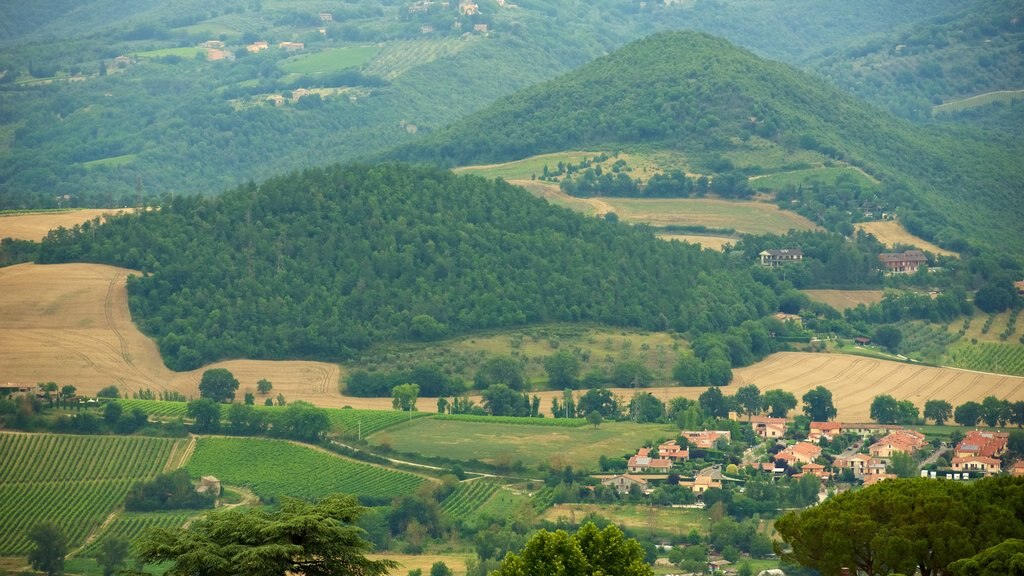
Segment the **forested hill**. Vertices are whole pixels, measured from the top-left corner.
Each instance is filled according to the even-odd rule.
[[[317,168],[245,186],[215,198],[179,197],[158,210],[116,217],[102,224],[52,232],[42,245],[41,262],[95,261],[144,270],[146,275],[129,281],[129,300],[134,319],[144,331],[156,337],[167,364],[176,369],[193,368],[210,361],[230,357],[343,359],[375,342],[387,339],[434,339],[468,330],[551,321],[593,321],[652,329],[672,328],[693,333],[719,332],[776,310],[776,296],[769,287],[752,280],[745,263],[733,264],[727,256],[688,245],[662,242],[643,230],[583,216],[550,205],[513,186],[431,168],[385,165]]]
[[[859,167],[883,181],[887,194],[895,195],[905,223],[911,223],[919,235],[942,241],[969,239],[983,245],[1004,245],[1010,231],[1014,247],[1024,249],[1024,237],[1018,232],[1024,209],[1020,202],[1019,145],[1002,146],[977,138],[944,136],[899,120],[838,90],[819,79],[780,63],[765,60],[720,38],[693,32],[668,32],[645,38],[554,80],[521,91],[423,140],[394,152],[397,159],[436,162],[450,166],[508,161],[546,152],[639,146],[677,150],[689,155],[696,170],[712,174],[723,156],[752,139],[787,152],[809,150]],[[757,173],[756,167],[749,167],[748,175]]]

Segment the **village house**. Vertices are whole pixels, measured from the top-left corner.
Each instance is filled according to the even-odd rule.
[[[824,465],[813,463],[807,463],[802,466],[799,474],[794,475],[794,477],[801,477],[805,475],[812,475],[817,477],[823,481],[827,481],[831,477],[831,473],[827,472]]]
[[[694,494],[702,494],[708,490],[714,488],[719,490],[722,486],[722,482],[720,478],[710,475],[699,474],[693,481],[692,490]]]
[[[755,416],[750,419],[751,426],[755,434],[764,439],[780,438],[785,435],[787,428],[787,421],[783,418],[775,418],[759,416]]]
[[[488,32],[488,25],[485,23],[477,23],[479,24],[474,24],[473,28],[475,32],[486,33]]]
[[[965,436],[957,445],[954,451],[954,456],[958,458],[964,458],[972,456],[978,456],[992,458],[998,458],[1006,451],[1008,440],[1008,433],[973,430],[968,432]]]
[[[1014,283],[1014,287],[1019,295],[1024,295],[1024,280],[1020,280],[1022,281],[1015,281]]]
[[[628,494],[633,486],[637,486],[641,491],[646,492],[648,484],[647,480],[640,477],[627,474],[623,474],[601,479],[602,485],[613,487],[619,494]]]
[[[867,473],[868,468],[868,464],[871,459],[869,456],[862,454],[856,454],[846,459],[840,458],[836,459],[834,463],[835,467],[843,469],[849,469],[853,472],[854,478],[863,479]]]
[[[681,431],[680,436],[686,438],[689,446],[704,449],[711,449],[715,447],[715,443],[719,438],[723,438],[727,441],[731,441],[731,433],[728,431],[714,431],[705,430],[701,431]]]
[[[982,456],[967,456],[963,457],[954,457],[951,463],[954,471],[959,472],[982,473],[985,477],[996,475],[1001,472],[1001,461],[997,458]]]
[[[280,42],[278,46],[280,48],[290,52],[304,49],[304,43],[300,42]]]
[[[908,430],[896,430],[869,447],[869,453],[876,458],[886,459],[891,458],[894,453],[899,452],[912,455],[926,446],[927,442],[925,436],[919,432]]]
[[[224,50],[208,48],[206,57],[208,61],[216,61],[223,60],[228,58],[228,52]]]
[[[479,9],[478,5],[474,2],[470,1],[464,1],[459,3],[459,10],[460,14],[465,15],[474,15],[479,14]]]
[[[837,422],[811,422],[809,426],[809,432],[806,440],[814,442],[818,442],[823,438],[830,441],[837,436],[842,434],[841,423]]]
[[[870,486],[884,480],[893,479],[898,477],[894,474],[882,473],[880,474],[869,475],[864,478],[863,486]]]
[[[759,253],[761,266],[775,267],[794,262],[802,261],[803,257],[802,249],[797,248],[792,248],[788,249],[767,249]]]
[[[689,450],[681,447],[675,440],[672,440],[661,444],[658,448],[658,457],[673,461],[684,461],[689,459]]]
[[[775,459],[776,462],[783,460],[792,468],[796,464],[805,464],[810,463],[821,456],[822,451],[819,446],[806,442],[800,442],[788,447],[776,454]]]
[[[1015,477],[1024,476],[1024,460],[1018,460],[1013,463],[1009,469],[1010,474]]]
[[[921,265],[927,264],[927,258],[924,253],[918,250],[910,250],[900,253],[882,253],[877,257],[885,271],[892,274],[911,274],[917,271]]]
[[[802,322],[803,320],[801,316],[796,314],[791,314],[783,312],[778,312],[773,315],[773,318],[782,322],[792,322],[798,326],[802,326]]]
[[[202,44],[204,47],[212,49],[223,49],[225,46],[225,42],[218,40],[208,40]]]
[[[632,473],[640,473],[644,472],[659,473],[668,473],[671,469],[672,464],[670,460],[650,457],[650,449],[646,448],[640,448],[637,453],[629,459],[627,466],[628,471]]]
[[[321,22],[331,22],[333,21],[333,17],[332,13],[328,12],[320,12],[319,15]]]
[[[201,494],[212,494],[216,497],[219,497],[221,493],[221,483],[218,478],[211,476],[203,476],[200,480],[199,484],[196,488],[196,493]]]
[[[268,41],[258,41],[246,46],[247,51],[251,53],[257,53],[263,50],[268,49]]]

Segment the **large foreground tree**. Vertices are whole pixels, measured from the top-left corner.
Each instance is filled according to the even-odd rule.
[[[644,552],[637,541],[626,537],[620,529],[612,524],[600,531],[593,523],[588,523],[572,536],[564,531],[549,532],[542,530],[532,536],[520,553],[508,553],[494,576],[653,576],[653,571],[644,559]]]
[[[894,572],[930,576],[949,574],[950,563],[970,556],[1010,538],[1021,538],[1024,534],[1024,479],[1004,477],[986,479],[969,485],[942,480],[918,479],[889,480],[856,492],[840,494],[815,507],[785,515],[774,524],[785,542],[783,558],[828,574],[836,574],[841,567],[848,567],[870,576],[888,575]]]
[[[398,565],[391,560],[369,560],[365,556],[372,546],[363,537],[363,530],[353,525],[363,510],[352,496],[335,495],[315,504],[289,499],[283,501],[279,512],[257,510],[242,512],[231,510],[211,513],[204,519],[196,522],[186,529],[153,528],[144,533],[135,543],[136,556],[145,563],[173,562],[166,574],[173,576],[281,576],[286,574],[316,576],[383,576]]]
[[[53,576],[63,574],[65,557],[68,551],[68,540],[61,528],[50,522],[42,522],[34,525],[28,533],[28,537],[34,547],[28,555],[29,564],[35,569],[45,572],[49,576]]]

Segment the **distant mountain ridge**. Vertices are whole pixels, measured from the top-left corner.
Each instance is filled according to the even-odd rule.
[[[1024,209],[1015,199],[1021,188],[1014,150],[964,133],[951,136],[909,124],[860,101],[817,78],[780,63],[765,60],[722,39],[696,32],[667,32],[645,38],[563,76],[519,92],[423,140],[398,149],[392,156],[404,160],[434,162],[448,166],[501,162],[554,151],[639,146],[683,151],[695,165],[713,173],[719,156],[756,137],[784,150],[811,150],[861,168],[884,182],[885,191],[917,235],[943,243],[1006,244],[1008,231],[1012,245],[1024,250],[1024,236],[1018,232]]]

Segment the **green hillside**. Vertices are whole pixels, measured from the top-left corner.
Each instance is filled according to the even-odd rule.
[[[472,330],[556,321],[595,321],[614,325],[694,333],[722,332],[747,320],[758,320],[777,308],[773,289],[752,279],[746,262],[691,246],[661,242],[644,230],[586,217],[552,206],[509,184],[424,167],[359,165],[305,171],[244,187],[213,198],[177,198],[157,210],[108,219],[105,224],[53,232],[43,243],[41,262],[78,261],[106,262],[144,271],[146,275],[129,279],[129,302],[135,322],[158,340],[165,362],[177,369],[193,368],[220,358],[304,358],[347,359],[373,343],[391,340],[434,340]]]
[[[134,205],[167,194],[212,193],[298,168],[363,157],[418,138],[519,89],[570,70],[652,31],[691,27],[727,37],[762,54],[794,62],[827,46],[843,45],[863,35],[890,32],[929,15],[944,14],[959,4],[954,0],[912,0],[884,8],[869,0],[851,0],[822,12],[815,0],[676,3],[649,2],[642,6],[632,0],[526,0],[513,8],[485,0],[476,16],[459,15],[457,1],[420,11],[408,10],[412,2],[361,0],[327,5],[313,0],[233,1],[213,4],[192,0],[121,2],[113,0],[48,0],[0,4],[0,183],[0,208]],[[208,40],[223,43],[224,59],[206,61]],[[369,47],[380,48],[370,60],[336,57]],[[277,47],[281,41],[299,41],[305,46],[297,54]],[[266,50],[251,54],[245,47],[256,41],[269,42]],[[333,17],[322,22],[318,14],[328,9]],[[327,68],[308,65],[329,60]],[[486,34],[473,27],[486,24]]]
[[[730,161],[729,155],[757,147],[820,153],[825,163],[845,163],[858,167],[883,183],[879,200],[891,210],[898,210],[905,225],[920,237],[962,247],[967,239],[981,245],[1024,248],[1019,226],[1024,205],[1013,200],[1019,195],[1019,144],[986,141],[971,131],[948,135],[915,127],[860,102],[816,78],[779,63],[764,60],[723,40],[697,32],[661,33],[639,41],[564,76],[517,93],[420,142],[398,150],[396,158],[462,165],[502,162],[549,152],[637,147],[670,149],[687,155],[695,172],[737,179],[766,172],[762,165]],[[815,199],[823,205],[853,210],[839,197]]]
[[[830,80],[844,90],[904,117],[927,121],[933,106],[999,90],[1021,90],[1024,85],[1024,6],[1016,0],[984,0],[965,2],[952,14],[936,16],[900,31],[858,39],[843,49],[833,50],[802,63]]]

